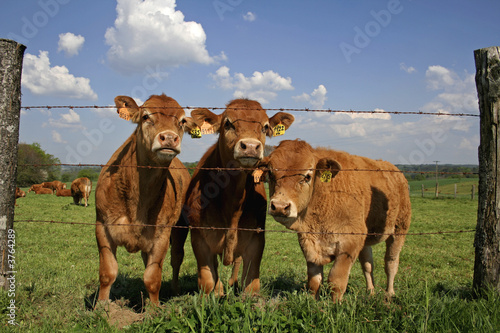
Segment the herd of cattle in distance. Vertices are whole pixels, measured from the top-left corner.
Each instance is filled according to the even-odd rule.
[[[34,184],[29,188],[28,193],[33,192],[38,195],[43,194],[54,194],[59,197],[72,197],[75,205],[80,205],[80,201],[86,208],[88,205],[88,201],[92,188],[92,184],[91,180],[86,177],[82,177],[74,180],[71,184],[70,190],[66,188],[67,184],[57,180],[49,182],[44,182],[41,184]],[[16,200],[21,197],[25,197],[26,193],[17,187],[15,196]]]
[[[184,244],[190,229],[192,247],[197,263],[198,288],[204,293],[223,294],[224,288],[218,274],[219,257],[223,265],[233,265],[229,286],[238,286],[239,271],[242,264],[241,286],[246,293],[260,292],[260,268],[265,242],[265,227],[266,213],[289,229],[297,231],[299,243],[307,263],[308,288],[318,299],[323,277],[323,265],[334,263],[327,277],[333,301],[341,301],[352,265],[359,258],[369,291],[374,292],[372,245],[386,242],[385,265],[388,295],[394,295],[394,278],[398,269],[400,252],[410,225],[411,211],[407,180],[392,164],[325,148],[313,148],[302,140],[284,141],[268,156],[264,157],[265,138],[281,134],[293,124],[294,116],[281,111],[270,117],[256,100],[238,99],[229,102],[221,115],[204,108],[192,110],[190,118],[174,99],[163,94],[151,96],[141,107],[128,96],[116,96],[115,102],[119,116],[138,125],[135,130],[115,152],[101,171],[95,191],[96,203],[96,237],[99,254],[99,301],[109,301],[110,290],[118,275],[117,246],[123,246],[131,253],[141,251],[145,268],[143,280],[151,302],[158,305],[163,265],[167,250],[171,246],[172,286],[177,294],[179,271],[184,255]],[[192,177],[176,156],[181,153],[181,143],[184,132],[198,138],[200,133],[218,133],[218,141],[205,152]],[[268,206],[263,179],[268,179],[270,199]],[[385,171],[352,171],[356,169]],[[174,227],[190,225],[191,229]]]

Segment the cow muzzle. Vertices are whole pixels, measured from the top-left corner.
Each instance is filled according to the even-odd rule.
[[[269,213],[276,221],[285,225],[286,226],[296,221],[297,217],[297,209],[295,204],[291,201],[283,200],[271,199],[269,206]]]
[[[255,139],[242,139],[237,142],[234,151],[234,158],[240,162],[243,167],[252,167],[256,165],[263,157],[263,144],[259,140]]]
[[[152,152],[158,154],[156,155],[162,158],[171,159],[181,152],[180,143],[181,143],[181,139],[178,134],[171,131],[165,131],[157,134],[152,146]]]

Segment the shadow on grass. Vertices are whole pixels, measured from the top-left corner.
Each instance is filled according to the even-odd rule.
[[[123,274],[119,274],[111,289],[110,296],[110,300],[113,302],[117,302],[127,306],[136,313],[141,313],[143,312],[149,297],[144,285],[143,280],[139,278],[132,278]],[[180,294],[176,295],[172,289],[171,280],[167,282],[162,282],[160,293],[160,303],[165,303],[174,297],[176,297],[188,294],[192,295],[198,290],[197,283],[197,277],[195,273],[194,275],[185,275],[179,278]],[[86,309],[92,311],[94,308],[98,299],[99,289],[84,298]]]

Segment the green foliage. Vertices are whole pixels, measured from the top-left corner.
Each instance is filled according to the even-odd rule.
[[[439,199],[412,197],[412,224],[409,232],[418,234],[407,236],[400,260],[400,269],[395,281],[396,295],[392,300],[385,300],[385,277],[383,263],[385,244],[373,246],[376,290],[374,296],[365,292],[365,281],[358,263],[353,266],[347,291],[341,304],[332,303],[325,284],[319,302],[304,290],[306,278],[306,264],[295,234],[280,232],[287,230],[268,216],[267,222],[266,246],[260,272],[262,289],[258,296],[250,296],[227,287],[232,267],[219,266],[219,274],[226,288],[226,297],[200,296],[197,290],[196,263],[188,237],[185,247],[186,253],[180,276],[182,296],[173,296],[170,287],[171,273],[169,253],[164,262],[162,288],[160,292],[161,308],[156,308],[148,304],[146,292],[142,281],[144,268],[140,254],[127,252],[122,248],[118,248],[119,276],[112,289],[113,304],[121,304],[123,312],[92,311],[98,289],[98,254],[93,225],[15,222],[16,238],[16,303],[18,307],[16,320],[21,326],[11,331],[34,332],[122,332],[417,332],[496,332],[500,330],[500,300],[498,292],[488,292],[484,298],[472,298],[472,280],[474,260],[473,240],[477,214],[477,202],[466,199]],[[17,200],[16,221],[28,219],[89,223],[95,223],[95,199],[91,194],[90,207],[75,206],[70,198],[30,194]],[[0,313],[4,314],[9,298],[0,291]],[[126,322],[131,313],[141,317],[136,323]],[[467,232],[454,234],[436,232],[462,230]],[[326,279],[331,264],[325,267]],[[435,234],[417,235],[430,232]]]
[[[28,186],[41,183],[45,181],[50,181],[58,179],[60,176],[60,166],[55,166],[50,164],[60,164],[60,160],[52,155],[45,152],[38,143],[27,144],[21,142],[18,146],[18,169],[17,182],[18,186]]]

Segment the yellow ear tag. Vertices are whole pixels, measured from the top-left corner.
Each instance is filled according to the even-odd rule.
[[[202,135],[213,134],[214,132],[213,126],[207,122],[206,121],[202,124],[201,129],[201,133]]]
[[[262,175],[263,175],[263,171],[259,169],[255,170],[252,174],[254,178],[254,183],[260,183]]]
[[[127,120],[127,121],[131,119],[131,115],[128,110],[127,108],[122,107],[117,110],[118,113],[120,118]]]
[[[201,129],[197,126],[197,127],[191,130],[190,133],[191,137],[194,138],[200,138],[202,137],[201,133]]]
[[[280,136],[285,134],[285,126],[282,124],[280,123],[274,127],[273,130],[273,136]]]
[[[331,182],[332,178],[332,172],[330,171],[323,171],[323,172],[320,177],[321,182],[327,182],[325,183]]]

